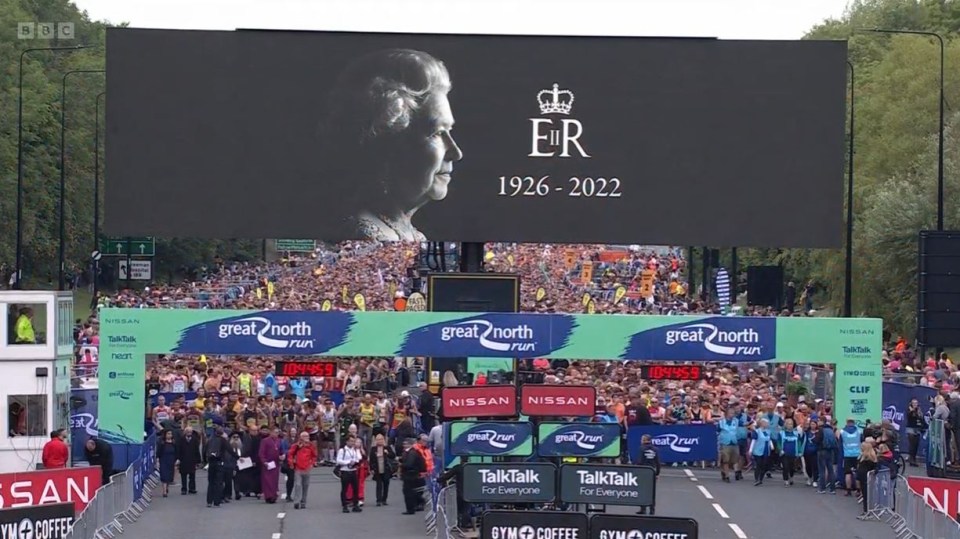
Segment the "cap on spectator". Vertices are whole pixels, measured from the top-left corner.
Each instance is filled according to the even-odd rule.
[[[409,393],[407,390],[403,390],[400,395],[402,397],[409,397]]]
[[[847,418],[846,423],[849,425],[855,424],[855,419],[851,418]]]
[[[782,402],[778,402],[776,405],[777,408],[780,408],[784,407],[784,403]]]
[[[806,399],[805,400],[805,396],[801,395],[800,397],[799,395],[798,402],[801,403],[805,403]]]

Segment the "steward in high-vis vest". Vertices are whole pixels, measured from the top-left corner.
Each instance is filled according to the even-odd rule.
[[[861,455],[860,445],[863,440],[863,431],[856,424],[854,419],[850,418],[846,420],[846,425],[840,433],[840,438],[843,455],[843,469],[845,484],[846,496],[851,496],[855,488],[855,472],[858,464],[858,460]]]

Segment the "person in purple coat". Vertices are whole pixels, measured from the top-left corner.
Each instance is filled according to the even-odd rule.
[[[280,449],[279,433],[278,429],[272,429],[270,435],[262,440],[258,453],[261,470],[260,476],[262,493],[266,502],[271,504],[276,503],[279,493],[279,481],[282,455]]]

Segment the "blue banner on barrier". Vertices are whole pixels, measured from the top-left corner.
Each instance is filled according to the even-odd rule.
[[[908,455],[909,445],[909,438],[906,431],[906,416],[909,404],[912,399],[917,399],[927,423],[934,409],[931,400],[937,393],[935,389],[924,386],[913,385],[896,382],[883,382],[883,419],[890,421],[899,434],[899,442],[900,450],[904,455]],[[925,430],[923,438],[920,442],[918,456],[923,457],[926,452],[926,442],[927,434]]]
[[[650,435],[653,443],[657,450],[662,463],[706,461],[716,461],[718,457],[718,435],[716,425],[665,425],[635,426],[628,429],[627,443],[630,457],[633,462],[637,462],[642,435]]]
[[[85,460],[84,446],[87,439],[98,435],[98,389],[72,389],[70,399],[70,422],[71,458],[74,463]]]
[[[143,444],[140,453],[140,457],[135,461],[135,465],[133,470],[134,476],[133,487],[134,485],[134,500],[139,500],[142,496],[145,481],[153,473],[156,456],[156,446],[157,444],[155,435],[151,435]]]

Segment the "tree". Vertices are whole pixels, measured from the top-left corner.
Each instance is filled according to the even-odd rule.
[[[23,165],[24,195],[23,199],[24,277],[34,287],[56,279],[59,237],[58,221],[61,93],[63,74],[71,70],[95,70],[104,68],[106,23],[93,21],[67,0],[42,0],[36,1],[0,0],[0,171],[0,215],[4,216],[4,234],[0,235],[0,264],[12,268],[15,262],[16,222],[18,68],[21,51],[34,47],[86,45],[87,49],[65,54],[37,51],[25,55],[23,69]],[[91,251],[96,244],[93,237],[95,96],[105,90],[103,75],[73,75],[67,80],[65,155],[66,173],[65,222],[68,265],[80,269],[85,268]],[[157,275],[176,275],[178,268],[211,265],[214,257],[250,259],[259,255],[259,242],[209,241],[184,242],[172,240],[158,242]],[[22,21],[45,21],[74,22],[75,38],[68,40],[37,40],[17,39],[18,24]],[[109,174],[101,158],[102,193],[109,185]],[[101,135],[105,141],[104,122],[101,118]]]

